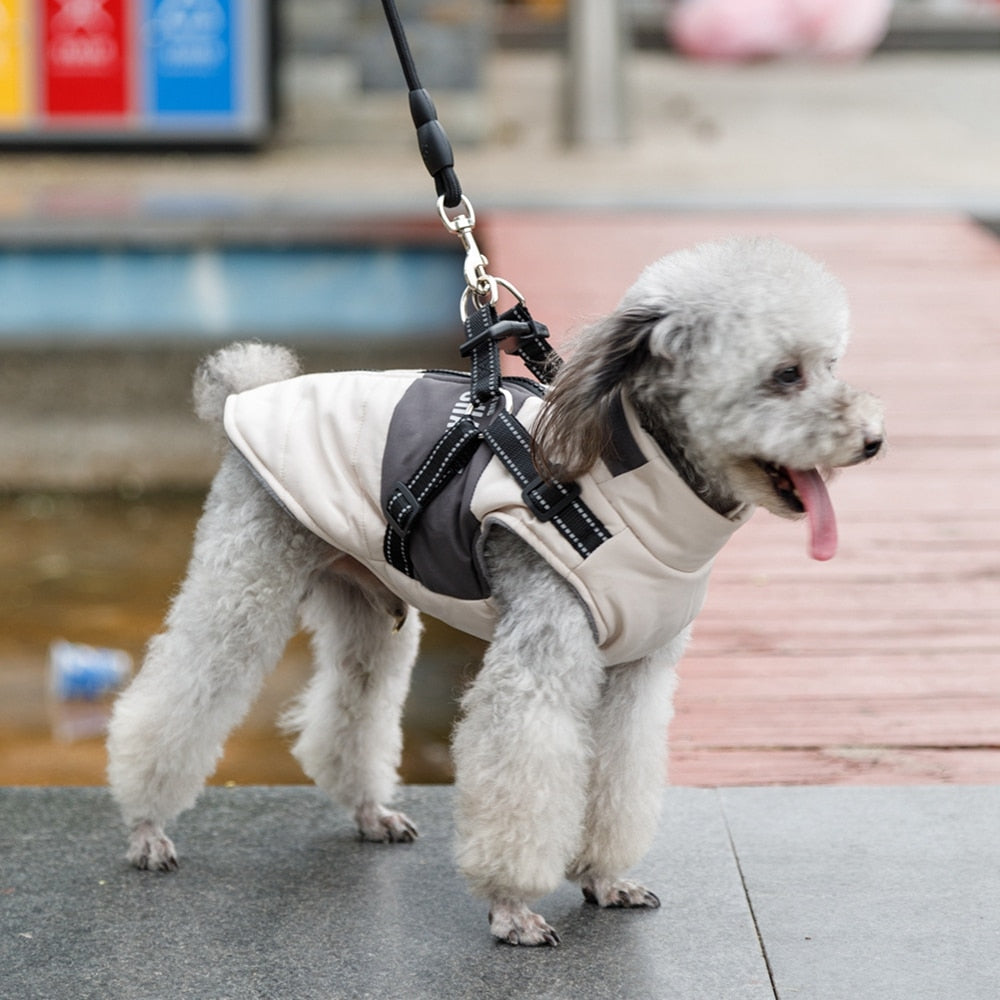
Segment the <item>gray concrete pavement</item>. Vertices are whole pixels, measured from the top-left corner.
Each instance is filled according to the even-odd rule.
[[[847,1000],[993,1000],[1000,977],[998,927],[1000,789],[991,788],[667,790],[660,835],[637,874],[662,895],[663,908],[648,912],[598,911],[567,884],[539,906],[563,935],[556,951],[508,948],[490,939],[483,905],[469,897],[452,863],[451,789],[409,786],[399,802],[422,826],[416,844],[387,847],[359,843],[347,817],[310,788],[213,789],[174,827],[183,865],[174,875],[139,873],[123,862],[123,835],[108,795],[100,789],[0,790],[0,963],[7,1000],[142,998],[353,1000],[364,997],[477,999],[669,997],[675,1000]]]

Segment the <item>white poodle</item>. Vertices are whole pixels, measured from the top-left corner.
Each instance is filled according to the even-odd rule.
[[[558,935],[528,904],[553,890],[565,875],[579,883],[586,900],[603,907],[657,907],[656,895],[623,875],[642,858],[653,836],[661,800],[675,668],[703,599],[713,555],[757,505],[783,517],[809,516],[813,557],[830,558],[837,531],[823,476],[876,455],[884,440],[881,407],[874,398],[839,381],[834,370],[848,339],[848,311],[841,285],[813,260],[774,240],[733,240],[672,254],[647,268],[613,314],[585,331],[544,397],[523,380],[505,380],[499,416],[460,398],[467,378],[432,372],[349,373],[297,376],[297,363],[284,348],[237,344],[208,358],[195,377],[196,409],[203,418],[224,425],[230,442],[198,527],[189,572],[138,676],[116,704],[109,735],[110,785],[131,830],[128,858],[141,869],[172,869],[178,861],[163,826],[194,803],[223,746],[301,622],[313,635],[316,675],[285,721],[299,735],[293,751],[308,775],[336,801],[352,809],[363,838],[410,842],[417,834],[411,819],[389,808],[401,750],[400,718],[421,629],[411,605],[492,639],[480,673],[465,695],[454,738],[459,864],[473,892],[489,900],[491,932],[510,944],[557,944]],[[426,489],[409,480],[443,430],[472,421],[476,439],[455,480]],[[504,466],[500,427],[527,442],[544,479],[518,484]],[[546,484],[578,481],[580,492]]]

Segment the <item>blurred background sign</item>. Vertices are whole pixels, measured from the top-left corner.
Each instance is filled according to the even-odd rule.
[[[272,122],[272,0],[0,0],[0,142],[10,145],[123,144],[256,144],[267,136]]]

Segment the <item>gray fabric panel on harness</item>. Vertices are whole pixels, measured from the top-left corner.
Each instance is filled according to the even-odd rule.
[[[460,473],[484,440],[520,485],[525,504],[540,521],[550,522],[585,559],[611,535],[581,499],[577,484],[545,483],[532,464],[530,438],[520,422],[502,409],[501,375],[498,342],[514,335],[519,339],[519,353],[534,373],[547,382],[562,361],[546,342],[548,331],[533,320],[522,302],[499,318],[491,305],[484,305],[466,317],[466,338],[460,353],[471,358],[471,400],[482,407],[482,423],[478,425],[471,416],[465,416],[447,430],[430,451],[414,475],[405,481],[397,481],[383,504],[387,522],[382,551],[388,563],[411,578],[417,577],[410,555],[410,539],[426,506],[447,482]]]
[[[409,538],[427,505],[469,462],[482,443],[480,430],[470,417],[463,417],[443,434],[416,472],[406,483],[398,482],[384,504],[384,512],[388,522],[383,542],[383,553],[388,563],[412,578],[416,576],[410,557]]]

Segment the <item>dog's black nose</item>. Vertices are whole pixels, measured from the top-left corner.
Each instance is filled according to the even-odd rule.
[[[881,449],[883,442],[883,438],[870,438],[865,440],[864,447],[864,454],[866,459],[873,458]]]

